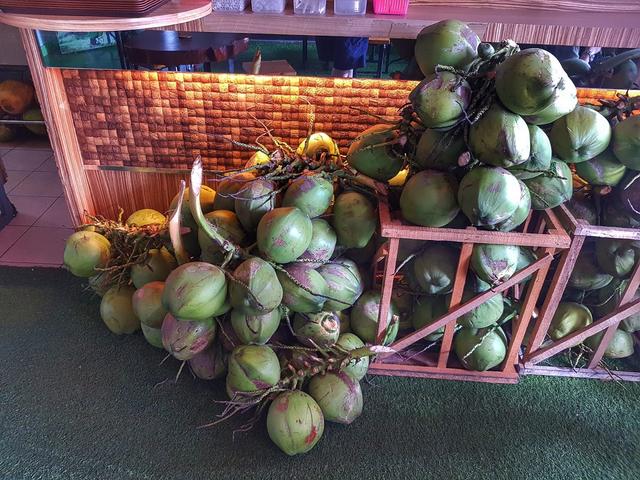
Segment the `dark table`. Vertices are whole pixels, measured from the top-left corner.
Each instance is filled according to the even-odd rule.
[[[131,65],[143,65],[147,66],[162,65],[169,67],[177,67],[181,65],[195,65],[204,64],[206,69],[210,69],[210,63],[228,61],[230,72],[234,70],[233,58],[248,49],[249,38],[242,34],[160,31],[153,31],[149,30],[129,34],[122,37],[122,52],[127,63]]]

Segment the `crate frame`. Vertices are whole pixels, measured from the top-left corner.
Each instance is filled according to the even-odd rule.
[[[621,322],[630,316],[640,312],[640,299],[632,301],[634,295],[640,286],[640,260],[635,266],[629,279],[629,283],[616,307],[611,313],[596,320],[589,325],[557,341],[545,340],[547,332],[557,308],[567,287],[569,278],[587,238],[605,238],[640,241],[640,229],[602,226],[595,226],[575,217],[564,204],[555,209],[558,217],[572,237],[571,247],[563,253],[557,269],[554,274],[549,292],[542,306],[528,345],[521,360],[520,370],[523,375],[542,375],[587,378],[606,380],[616,379],[628,381],[640,381],[640,371],[608,371],[599,366],[607,346]],[[597,347],[591,354],[586,368],[537,365],[541,362],[565,350],[576,346],[587,338],[605,331]],[[640,345],[640,338],[637,332],[632,334],[636,343]]]
[[[429,334],[444,326],[445,330],[442,338],[436,365],[410,363],[396,353],[379,355],[370,363],[369,371],[374,374],[474,381],[496,383],[517,383],[520,375],[517,368],[521,344],[532,316],[545,279],[557,251],[568,249],[571,245],[571,239],[552,210],[537,211],[535,215],[530,214],[524,224],[523,231],[532,233],[483,231],[472,227],[465,229],[422,227],[408,224],[392,217],[386,196],[379,196],[379,215],[381,236],[388,239],[388,248],[381,280],[381,301],[378,318],[377,343],[381,344],[386,334],[386,326],[382,320],[387,318],[395,279],[399,241],[405,239],[460,243],[462,247],[459,258],[448,312],[428,325],[395,341],[389,346],[397,352],[404,350]],[[514,319],[505,359],[497,369],[480,372],[449,365],[457,319],[490,298],[511,288],[530,275],[532,276],[524,296],[518,319]],[[540,250],[537,261],[518,271],[508,280],[462,303],[462,298],[473,247],[477,244],[503,244],[533,247]]]

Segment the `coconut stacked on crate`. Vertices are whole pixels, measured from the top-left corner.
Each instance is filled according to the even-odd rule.
[[[634,229],[640,228],[640,116],[633,114],[638,110],[639,99],[616,93],[616,99],[603,99],[596,105],[580,107],[557,123],[552,131],[552,141],[560,156],[575,163],[576,183],[578,187],[567,207],[576,217],[594,225]],[[616,231],[612,230],[607,237],[587,237],[570,277],[563,298],[549,326],[548,335],[554,341],[560,340],[616,310],[635,270],[640,256],[640,241],[616,237]],[[635,314],[626,318],[620,323],[604,353],[605,358],[621,359],[633,356],[635,344],[633,335],[640,330],[640,315]],[[577,349],[581,353],[595,351],[603,334],[587,338]],[[631,298],[637,299],[640,294],[637,290]]]
[[[583,145],[573,145],[570,118],[584,113],[578,105],[576,88],[555,57],[543,49],[520,50],[514,42],[507,41],[496,47],[482,42],[466,24],[452,19],[426,27],[418,36],[415,48],[416,60],[425,77],[410,94],[409,102],[398,121],[371,127],[351,146],[347,158],[351,167],[381,182],[388,182],[390,207],[399,209],[404,220],[418,226],[460,228],[471,226],[486,230],[506,232],[515,230],[525,222],[531,211],[554,208],[570,199],[573,192],[569,163],[576,160],[570,155],[561,155],[568,150],[583,150]],[[395,286],[388,322],[398,316],[401,327],[417,330],[433,322],[447,312],[459,255],[459,248],[449,243],[400,241],[401,282]],[[463,367],[472,370],[488,370],[501,364],[507,352],[507,341],[501,326],[513,318],[517,309],[517,300],[498,295],[458,319],[458,328],[454,340],[454,349]],[[465,301],[509,279],[513,274],[535,261],[537,257],[529,247],[476,244],[473,249],[470,273],[463,297]],[[390,323],[386,329],[388,342],[392,342],[398,332],[398,323]],[[435,345],[443,335],[444,328],[426,337]]]
[[[182,188],[169,205],[169,219],[151,208],[137,211],[123,222],[94,217],[67,240],[64,263],[73,274],[87,278],[92,288],[102,296],[100,314],[107,327],[116,334],[129,334],[141,329],[148,342],[183,362],[201,379],[225,379],[229,399],[219,421],[255,409],[255,416],[243,428],[252,425],[270,401],[266,422],[271,439],[289,455],[309,451],[322,436],[325,420],[349,424],[362,413],[363,400],[360,382],[367,372],[370,356],[385,349],[375,346],[376,314],[367,300],[358,301],[367,284],[362,273],[372,258],[371,242],[377,223],[375,196],[369,188],[371,180],[348,169],[341,160],[336,143],[325,133],[312,133],[295,150],[272,137],[276,148],[270,153],[264,146],[237,145],[256,150],[243,170],[223,173],[216,191],[204,184],[201,160],[194,161],[189,189],[182,181]]]

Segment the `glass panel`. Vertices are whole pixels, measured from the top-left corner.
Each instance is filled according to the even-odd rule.
[[[44,63],[52,67],[104,69],[141,69],[257,73],[272,75],[350,76],[370,78],[422,79],[422,75],[413,58],[414,41],[396,39],[265,35],[232,33],[181,32],[142,30],[143,31],[79,33],[38,32]],[[549,50],[559,58],[578,87],[638,88],[638,69],[640,50],[615,49],[594,47],[540,46]],[[520,45],[525,49],[535,45]]]

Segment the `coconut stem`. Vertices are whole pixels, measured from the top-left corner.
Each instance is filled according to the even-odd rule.
[[[181,179],[180,190],[178,196],[178,202],[175,210],[171,216],[169,222],[169,233],[174,252],[179,265],[189,262],[190,258],[184,246],[182,238],[180,224],[183,201],[186,185],[185,181]]]

